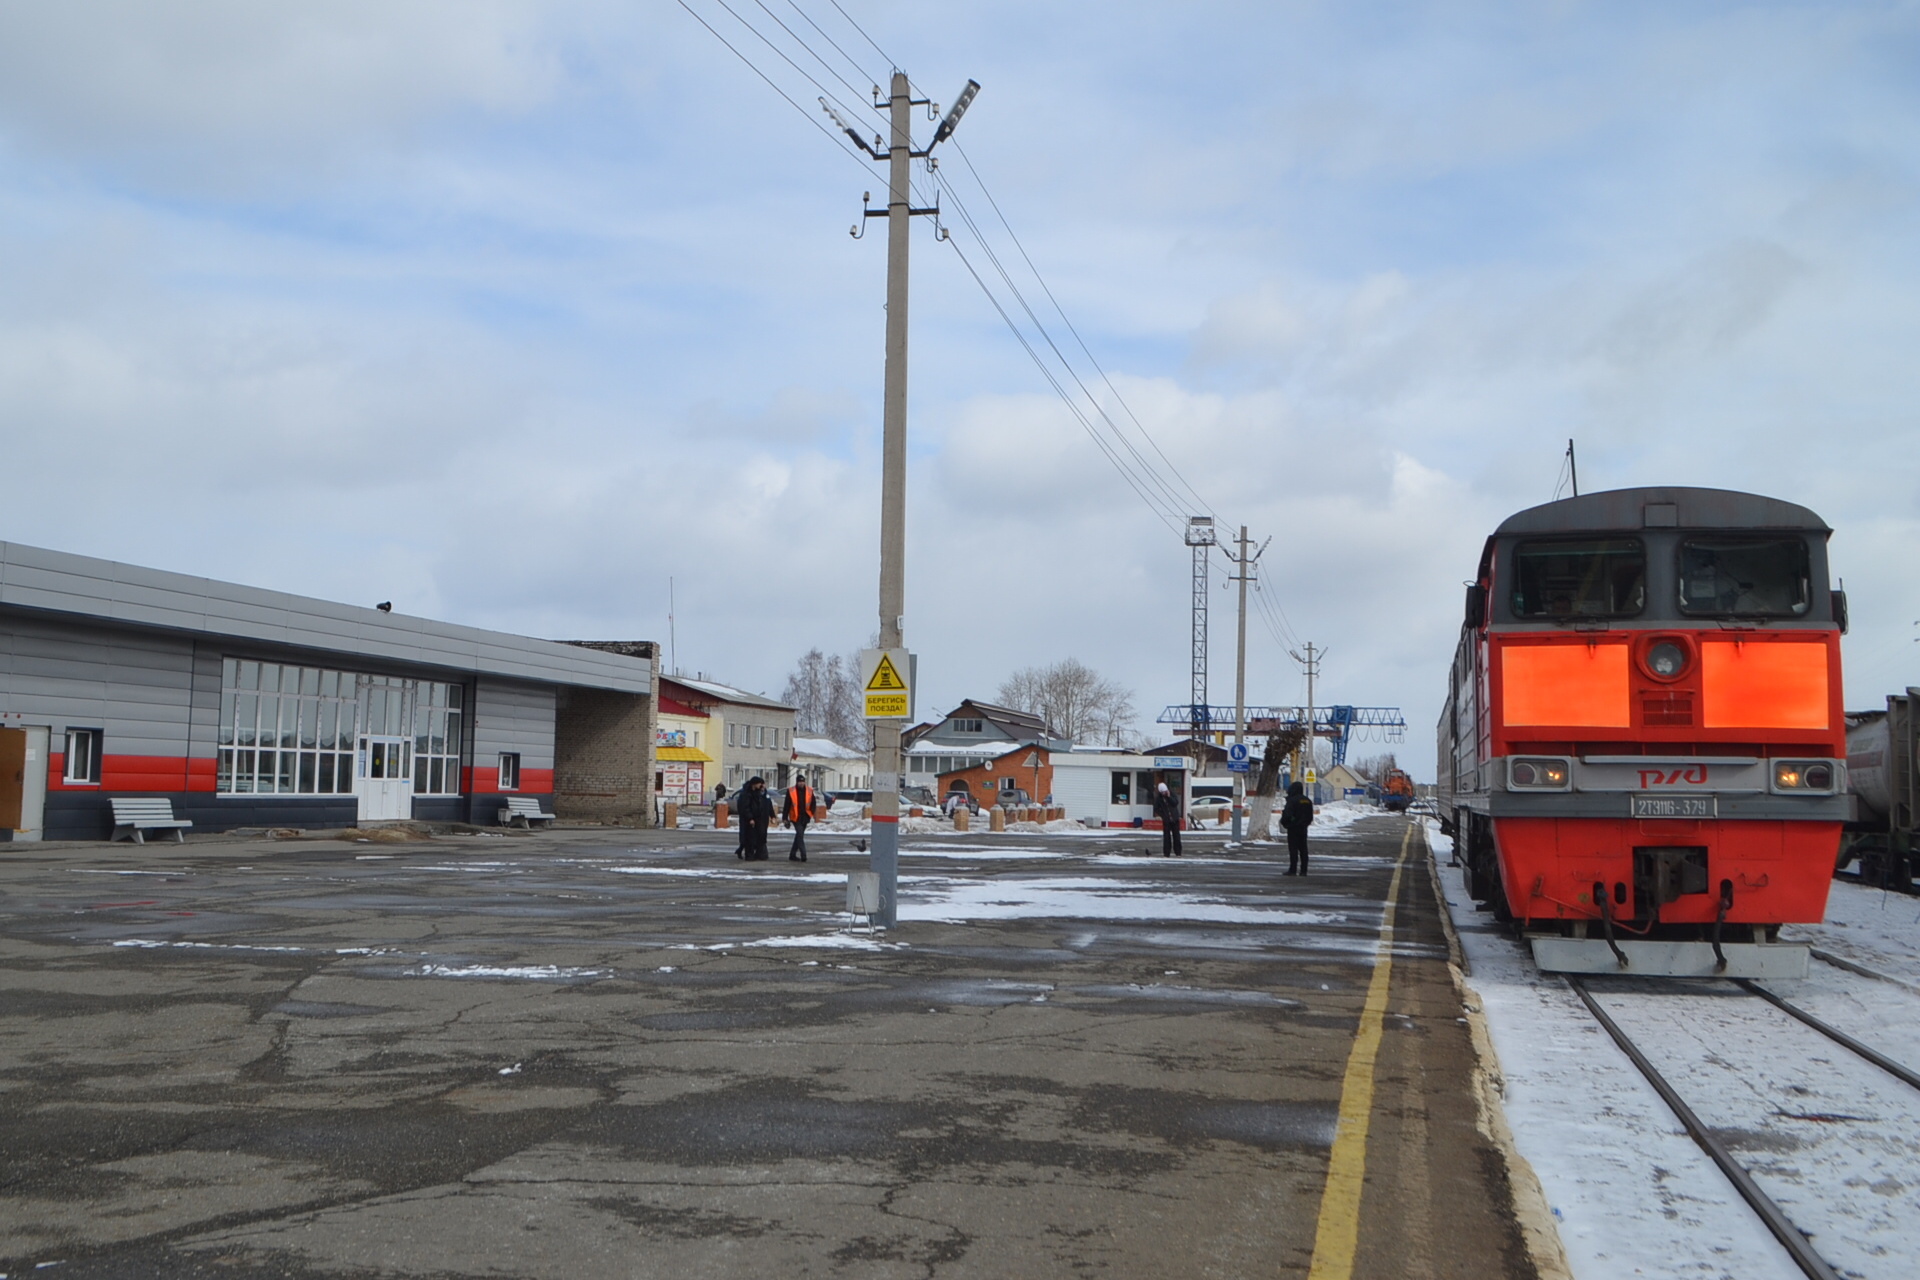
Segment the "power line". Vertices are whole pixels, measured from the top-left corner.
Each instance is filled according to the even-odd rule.
[[[1105,412],[1027,301],[965,207],[965,203],[937,171],[935,175],[945,192],[953,197],[955,207],[1036,331],[1118,443],[1133,459],[1146,483],[1155,488],[1170,511],[1183,512],[1187,506],[1186,500],[1168,484]]]
[[[789,5],[795,12],[839,53],[843,59],[861,75],[878,87],[878,79],[857,60],[850,55],[822,28],[799,5],[796,0],[788,0]]]
[[[1182,526],[1160,507],[1095,428],[1005,309],[959,245],[949,236],[948,242],[997,312],[1047,381],[1091,439],[1155,515],[1172,530],[1178,532]]]
[[[954,147],[1030,271],[1078,345],[1115,399],[1152,449],[1194,501],[1209,514],[1218,515],[1171,461],[1120,393],[1060,304],[964,149],[957,142]]]
[[[886,54],[859,24],[846,11],[837,0],[828,0],[841,15],[881,57],[891,67],[898,67],[897,63]]]
[[[855,109],[839,99],[834,93],[792,59],[787,53],[774,44],[771,39],[745,19],[728,4],[726,0],[714,0],[721,8],[726,10],[737,22],[751,32],[765,45],[816,88],[824,97],[832,99],[844,110],[851,114],[855,114]],[[801,41],[802,48],[817,60],[821,59]],[[686,7],[685,0],[680,0],[682,6]],[[791,31],[780,24],[792,35]],[[799,104],[794,103],[797,109]],[[790,102],[794,101],[789,97]]]
[[[818,62],[826,72],[837,80],[858,100],[862,93],[849,82],[776,14],[767,5],[763,0],[754,0],[755,4],[804,50]],[[799,10],[797,4],[793,8],[805,18],[804,12]]]
[[[839,150],[861,165],[862,170],[866,172],[866,165],[840,135],[836,134],[790,96],[757,65],[691,7],[686,0],[677,0],[681,7],[791,106],[832,141]]]
[[[1062,306],[965,150],[961,159],[1026,267],[1100,381],[1134,427],[1130,434],[1111,416],[1043,322],[951,181],[935,166],[928,164],[932,187],[946,196],[997,276],[1078,394],[1074,396],[951,233],[942,232],[981,292],[1088,437],[1152,514],[1171,530],[1179,533],[1194,507],[1218,517],[1211,506],[1179,470],[1118,389]],[[782,98],[866,171],[862,157],[684,0],[676,2]],[[857,112],[725,0],[714,1],[823,96],[856,117]],[[753,1],[786,36],[856,99],[863,96],[810,42],[760,0]],[[1283,609],[1256,583],[1256,598],[1263,624],[1283,649],[1297,643]],[[789,6],[857,72],[871,80],[871,74],[795,1],[788,0]],[[828,0],[842,17],[890,67],[898,65],[837,0]],[[1137,434],[1161,465],[1157,465],[1132,438]],[[911,182],[916,194],[923,190],[919,182]]]

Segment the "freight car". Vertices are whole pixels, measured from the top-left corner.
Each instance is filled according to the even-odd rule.
[[[1839,643],[1847,619],[1844,594],[1828,589],[1827,524],[1805,507],[1757,495],[1697,488],[1638,488],[1580,496],[1516,513],[1488,537],[1471,585],[1438,733],[1438,805],[1476,899],[1523,930],[1542,969],[1789,977],[1805,971],[1806,950],[1776,943],[1780,924],[1821,920],[1848,804]]]
[[[1920,777],[1920,688],[1908,688],[1905,693],[1888,696],[1886,710],[1848,713],[1847,748],[1849,786],[1855,802],[1853,820],[1848,823],[1835,871],[1856,867],[1854,875],[1863,882],[1911,893],[1916,892],[1916,872],[1920,870]]]

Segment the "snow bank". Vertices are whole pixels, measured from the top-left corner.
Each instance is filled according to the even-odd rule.
[[[1805,942],[1832,954],[1920,987],[1920,898],[1835,880],[1831,887],[1824,924],[1817,925],[1793,925],[1783,928],[1783,937]]]

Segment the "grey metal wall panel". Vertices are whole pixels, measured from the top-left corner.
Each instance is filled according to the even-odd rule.
[[[223,667],[223,652],[216,642],[200,641],[195,643],[192,658],[189,716],[189,756],[212,757],[216,755]]]
[[[34,723],[51,724],[56,744],[68,727],[97,728],[105,734],[104,750],[110,755],[183,756],[187,754],[193,646],[189,640],[112,626],[13,616],[6,621],[7,646],[0,653],[0,709]]]
[[[297,596],[0,541],[0,605],[303,647],[334,653],[520,679],[647,694],[652,676],[649,662],[607,652]]]
[[[484,679],[478,681],[475,698],[473,764],[477,767],[493,766],[500,752],[520,752],[522,768],[549,769],[554,767],[555,690],[550,686],[524,685]]]

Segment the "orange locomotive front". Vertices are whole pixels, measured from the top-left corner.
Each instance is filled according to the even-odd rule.
[[[1476,897],[1523,924],[1543,967],[1776,976],[1805,962],[1768,944],[1782,923],[1821,920],[1847,805],[1839,639],[1845,624],[1845,598],[1827,589],[1827,525],[1804,507],[1753,495],[1703,489],[1647,488],[1588,495],[1524,511],[1507,520],[1488,541],[1472,588],[1439,733],[1441,810]]]

